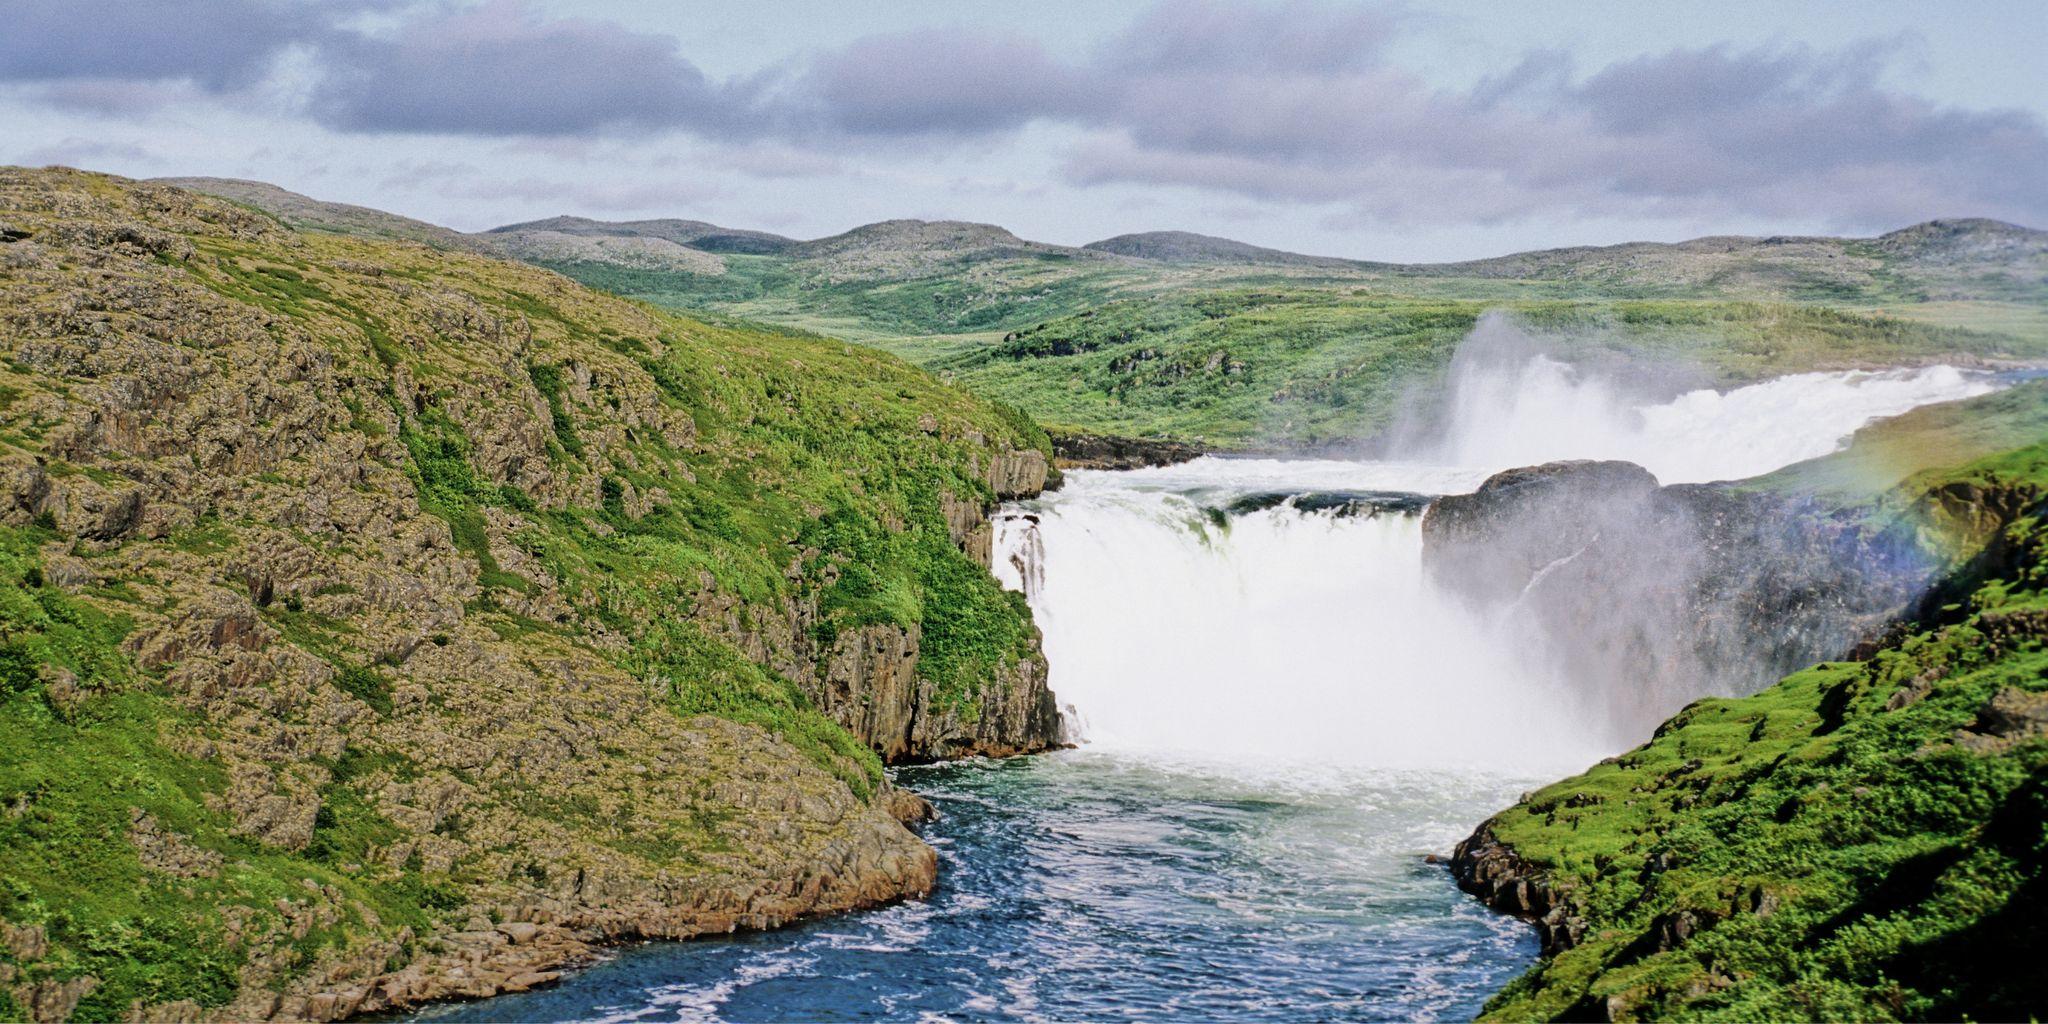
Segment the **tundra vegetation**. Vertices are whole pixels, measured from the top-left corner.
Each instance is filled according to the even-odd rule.
[[[1931,221],[1873,238],[1731,237],[1548,250],[1452,264],[1410,265],[1304,256],[1179,231],[1121,236],[1077,247],[1031,242],[990,224],[888,220],[808,242],[678,219],[616,223],[565,217],[451,237],[445,228],[309,199],[256,183],[193,178],[186,183],[275,211],[290,222],[324,230],[413,237],[448,246],[480,246],[553,268],[595,287],[678,310],[736,316],[849,339],[892,351],[978,393],[1011,403],[1056,431],[1182,440],[1220,448],[1315,446],[1372,437],[1394,421],[1401,396],[1437,387],[1458,341],[1486,309],[1506,311],[1565,354],[1648,361],[1685,371],[1663,382],[1720,387],[1792,372],[1949,362],[2000,365],[2048,360],[2048,233],[1988,220]]]

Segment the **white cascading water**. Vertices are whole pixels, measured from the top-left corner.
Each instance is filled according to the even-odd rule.
[[[1083,740],[1097,749],[1143,751],[1147,756],[1385,768],[1469,767],[1533,773],[1574,768],[1643,738],[1614,734],[1606,719],[1493,623],[1432,588],[1423,574],[1420,518],[1403,514],[1341,515],[1279,507],[1221,518],[1214,510],[1245,494],[1346,490],[1440,494],[1467,492],[1499,469],[1565,458],[1619,458],[1643,464],[1666,483],[1742,478],[1829,453],[1862,425],[1921,405],[1982,394],[1998,386],[1988,377],[1941,366],[1909,371],[1801,374],[1726,392],[1692,391],[1667,401],[1631,404],[1618,387],[1539,354],[1505,360],[1459,359],[1450,391],[1449,421],[1413,461],[1201,459],[1179,466],[1123,472],[1071,472],[1062,490],[1012,508],[997,521],[996,572],[1005,585],[1024,591],[1044,632],[1053,688]],[[1513,329],[1491,320],[1480,331]]]

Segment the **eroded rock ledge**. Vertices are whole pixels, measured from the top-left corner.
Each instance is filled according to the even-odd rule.
[[[696,604],[699,619],[757,660],[799,684],[814,704],[893,765],[974,756],[1000,757],[1055,749],[1065,742],[1064,725],[1047,682],[1048,670],[1034,626],[1027,647],[976,686],[968,701],[946,700],[932,681],[919,671],[924,636],[920,626],[879,623],[839,633],[829,644],[818,644],[815,631],[821,617],[815,592],[785,602],[780,617],[763,617],[758,609],[706,585]],[[985,570],[991,563],[992,526],[988,518],[998,502],[1034,497],[1047,488],[1051,467],[1042,452],[1027,449],[991,451],[973,466],[991,499],[941,494],[941,508],[952,543]]]
[[[1172,465],[1193,460],[1207,453],[1200,445],[1171,440],[1135,438],[1089,433],[1064,433],[1053,435],[1053,449],[1060,468],[1120,470]]]
[[[1457,844],[1448,866],[1460,889],[1479,898],[1488,908],[1529,921],[1537,930],[1543,957],[1552,957],[1576,944],[1589,927],[1584,912],[1573,905],[1570,889],[1554,890],[1546,873],[1520,858],[1514,850],[1497,840],[1490,823],[1481,825],[1472,835]]]
[[[321,988],[252,993],[221,1010],[202,1012],[196,1003],[151,1006],[151,1020],[337,1020],[452,999],[473,999],[525,991],[559,980],[563,969],[589,962],[609,946],[640,940],[679,940],[736,931],[774,929],[802,919],[868,908],[928,894],[936,880],[937,858],[931,847],[915,840],[905,843],[901,824],[929,820],[930,805],[907,791],[891,790],[872,807],[848,809],[853,837],[826,844],[809,863],[794,865],[781,877],[720,887],[645,888],[638,882],[579,873],[567,893],[523,899],[471,918],[463,930],[425,938],[429,951],[399,971],[381,972],[371,960],[330,973],[333,983]]]

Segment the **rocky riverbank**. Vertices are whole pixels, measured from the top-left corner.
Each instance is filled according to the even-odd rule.
[[[1036,428],[882,354],[825,341],[682,320],[590,291],[543,270],[418,245],[300,233],[254,211],[170,188],[60,170],[0,172],[0,674],[0,923],[0,1019],[322,1019],[532,986],[604,942],[754,928],[927,892],[936,858],[901,822],[924,812],[882,776],[882,762],[1043,749],[1061,739],[1035,626],[987,573],[987,510],[1045,485],[1051,449]]]

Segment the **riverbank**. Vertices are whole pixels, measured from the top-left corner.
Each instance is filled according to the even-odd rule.
[[[921,833],[940,850],[940,882],[928,898],[769,932],[627,947],[549,989],[485,1002],[426,1008],[416,1020],[456,1024],[517,1019],[703,1020],[968,1019],[984,1021],[1202,1019],[1458,1019],[1472,1015],[1489,992],[1532,962],[1536,951],[1524,928],[1467,900],[1421,853],[1447,846],[1483,808],[1530,786],[1529,777],[1287,769],[1222,761],[1176,760],[1097,747],[1002,761],[980,760],[896,770],[897,783],[930,796],[941,816]]]

